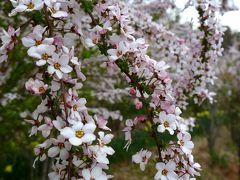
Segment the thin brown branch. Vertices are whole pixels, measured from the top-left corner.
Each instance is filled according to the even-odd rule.
[[[66,120],[65,118],[67,125],[68,123],[68,117],[67,108],[67,104],[65,94],[66,90],[65,92],[65,86],[63,81],[61,79],[61,84],[62,92],[64,107],[65,114]]]
[[[49,36],[51,37],[53,34],[53,25],[49,17],[47,7],[45,4],[43,10],[44,11],[45,19],[46,20],[49,31]]]

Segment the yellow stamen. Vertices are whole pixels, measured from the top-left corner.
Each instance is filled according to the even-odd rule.
[[[183,140],[179,140],[181,141],[179,142],[182,147],[184,145],[184,141]]]
[[[169,126],[169,122],[168,121],[164,121],[163,125],[164,125],[165,128],[168,128]]]
[[[58,143],[58,147],[61,149],[62,148],[64,148],[64,143]]]
[[[42,59],[44,60],[48,60],[49,57],[47,53],[43,53],[45,54],[42,54]]]
[[[56,69],[60,69],[61,65],[62,64],[56,63],[54,65],[55,70]]]
[[[80,130],[78,131],[76,131],[75,136],[79,138],[82,138],[84,136],[84,132]]]
[[[44,93],[45,91],[44,87],[39,87],[39,91],[40,93]]]
[[[166,169],[163,169],[162,171],[162,175],[167,176],[168,172]]]
[[[121,56],[122,55],[122,51],[117,51],[117,56]]]
[[[37,46],[38,46],[42,44],[42,41],[41,40],[37,41],[36,39],[35,44]]]
[[[27,9],[33,9],[34,8],[34,4],[31,2],[27,5]]]
[[[77,105],[73,105],[73,110],[76,111],[77,111]]]

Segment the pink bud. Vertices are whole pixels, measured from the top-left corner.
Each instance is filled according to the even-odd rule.
[[[54,39],[54,45],[59,46],[57,47],[62,47],[63,45],[63,39],[59,36],[55,36]]]
[[[141,101],[138,100],[140,99],[135,99],[134,104],[135,102],[135,108],[139,110],[140,109],[141,109],[143,105]]]
[[[137,121],[143,123],[145,120],[145,116],[144,115],[140,115],[136,117]]]
[[[15,32],[14,28],[10,26],[8,28],[8,33],[10,36],[14,36]]]
[[[136,92],[135,88],[131,87],[133,88],[130,88],[130,92],[129,93],[133,96],[137,95],[136,94]]]

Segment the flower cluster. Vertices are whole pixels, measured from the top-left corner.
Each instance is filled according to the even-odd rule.
[[[217,59],[221,55],[223,50],[221,46],[223,40],[222,36],[225,29],[220,25],[218,20],[215,15],[219,8],[216,4],[211,3],[207,1],[189,1],[186,7],[193,6],[200,12],[199,17],[200,28],[196,29],[192,29],[192,24],[181,25],[181,27],[176,27],[176,29],[181,28],[181,33],[187,31],[188,33],[180,36],[170,31],[164,26],[160,20],[155,22],[150,14],[152,9],[143,9],[140,5],[135,8],[130,8],[131,22],[133,27],[135,27],[138,36],[144,36],[151,44],[149,51],[152,57],[167,61],[171,68],[170,76],[174,83],[172,84],[173,90],[173,94],[177,101],[177,105],[182,108],[186,108],[188,103],[187,101],[189,97],[193,97],[195,102],[196,103],[200,103],[205,99],[212,101],[212,97],[215,93],[208,91],[208,84],[212,84],[215,79],[214,69],[216,65]]]
[[[49,0],[44,1],[32,0],[28,1],[11,1],[14,7],[10,15],[14,15],[19,12],[26,12],[38,10],[42,10],[45,14],[45,19],[49,24],[45,28],[40,25],[36,25],[31,32],[22,38],[22,44],[28,49],[27,54],[35,62],[38,72],[25,83],[25,87],[31,94],[41,96],[42,102],[33,113],[31,118],[24,120],[32,125],[31,135],[35,135],[40,132],[45,139],[43,143],[37,145],[34,151],[37,157],[35,160],[34,165],[38,160],[43,161],[48,157],[55,159],[52,164],[54,172],[49,173],[49,179],[65,179],[80,178],[87,179],[96,178],[106,179],[109,177],[103,170],[108,168],[109,161],[107,156],[114,154],[114,150],[108,146],[114,135],[103,133],[110,130],[106,125],[101,123],[96,116],[92,117],[88,112],[87,103],[86,99],[78,96],[78,92],[82,86],[82,82],[86,79],[80,68],[81,63],[79,59],[74,56],[74,46],[68,47],[63,45],[63,37],[53,30],[50,24],[54,24],[55,18],[63,18],[68,16],[68,11],[63,10],[66,2]],[[16,42],[16,38],[19,34],[17,29],[16,33],[11,27],[2,38],[3,44],[2,49],[11,50]]]
[[[40,10],[44,8],[47,8],[49,12],[50,12],[52,17],[56,18],[65,17],[68,15],[67,12],[63,11],[61,11],[61,1],[53,0],[11,0],[12,4],[14,7],[14,9],[10,12],[9,16],[13,16],[17,14],[18,13],[35,11],[36,10]],[[62,2],[64,2],[63,0]]]

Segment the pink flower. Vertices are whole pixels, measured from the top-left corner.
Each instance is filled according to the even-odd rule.
[[[37,134],[38,128],[41,123],[42,119],[43,121],[43,116],[39,115],[38,114],[35,110],[32,114],[33,119],[29,120],[30,119],[25,119],[26,122],[32,124],[32,128],[29,136],[31,136]]]
[[[85,180],[105,180],[109,179],[107,177],[100,167],[97,166],[91,169],[83,169],[82,171],[82,175],[84,179]]]
[[[51,16],[55,18],[66,17],[68,16],[68,13],[64,11],[61,10],[61,3],[55,1],[45,0],[45,4],[48,6],[48,10],[51,12]]]
[[[26,0],[16,1],[18,2],[11,0],[13,5],[16,8],[14,9],[13,9],[9,15],[9,16],[13,16],[17,14],[19,12],[28,12],[36,10],[39,10],[43,8],[43,1],[41,0]]]
[[[125,54],[128,50],[127,44],[124,42],[120,42],[117,46],[117,48],[115,49],[110,49],[106,52],[108,52],[110,61],[114,61],[120,58],[124,55],[125,55]]]
[[[55,46],[51,45],[47,45],[41,44],[41,45],[29,49],[28,54],[30,56],[38,59],[36,63],[37,66],[41,66],[45,65],[50,58],[51,58],[54,53],[56,49]]]
[[[52,44],[54,40],[53,38],[47,38],[43,36],[43,34],[46,30],[46,27],[43,28],[41,25],[36,25],[38,26],[35,26],[32,33],[31,33],[27,36],[22,38],[22,42],[25,47],[29,47],[30,49],[29,48],[28,53],[29,55],[29,50],[30,52],[32,47],[36,47],[42,44],[47,45],[52,45]]]
[[[176,121],[175,123],[176,118],[175,115],[171,114],[166,114],[166,112],[165,111],[161,111],[159,115],[159,119],[160,125],[158,125],[157,130],[157,131],[162,133],[163,132],[166,130],[168,130],[171,135],[175,134],[174,133],[174,130],[176,130]]]
[[[108,121],[103,118],[105,117],[99,116],[101,117],[94,116],[95,119],[97,123],[98,128],[105,130],[107,130],[111,131],[111,129],[106,126],[108,122]]]
[[[20,28],[19,28],[16,30],[10,26],[9,27],[7,32],[3,29],[2,28],[2,33],[0,33],[0,37],[2,46],[0,48],[0,63],[5,62],[3,61],[7,61],[8,55],[7,53],[14,48],[14,45],[18,42],[16,37],[18,37],[20,33]]]
[[[45,137],[45,138],[49,136],[53,127],[53,125],[52,120],[48,117],[44,117],[45,123],[46,124],[42,124],[42,125],[38,127],[38,130],[42,132],[43,137]]]
[[[52,74],[56,74],[57,78],[61,79],[63,78],[63,74],[65,74],[69,73],[73,70],[71,66],[68,65],[69,61],[69,57],[67,55],[63,54],[58,54],[54,53],[52,56],[52,59],[49,59],[48,62],[49,64],[48,69],[48,73],[52,75]]]
[[[49,148],[48,152],[48,156],[51,157],[55,157],[59,154],[61,159],[64,160],[66,160],[69,156],[69,152],[72,146],[69,142],[65,140],[65,138],[61,135],[60,135],[56,138],[58,139],[53,138],[51,139],[53,143],[54,146],[50,148]]]
[[[57,46],[59,48],[61,48],[63,45],[63,40],[61,36],[57,35],[53,37],[55,38],[54,39],[53,44]]]
[[[74,119],[74,118],[78,118],[76,119],[81,120],[80,114],[79,113],[87,110],[86,106],[85,105],[87,102],[85,98],[81,98],[76,101],[73,101],[69,102],[69,104],[71,107],[71,112],[70,117]]]
[[[46,84],[44,84],[44,82],[37,79],[35,80],[31,78],[25,83],[25,85],[26,89],[33,94],[37,94],[37,95],[45,93],[48,87],[48,85]]]
[[[181,132],[177,134],[178,142],[178,143],[180,146],[180,147],[184,153],[189,154],[191,153],[194,146],[193,142],[191,140],[191,136],[188,132],[182,133]]]
[[[37,155],[36,159],[34,161],[33,166],[35,169],[35,165],[36,161],[41,160],[39,161],[44,161],[47,157],[46,152],[45,150],[50,147],[52,143],[51,142],[48,138],[47,140],[42,143],[43,144],[39,144],[34,148],[34,152],[36,156]]]
[[[140,164],[140,168],[143,172],[145,170],[145,166],[148,162],[148,161],[152,154],[150,151],[145,150],[141,149],[139,152],[132,156],[132,161],[135,163]]]
[[[174,172],[176,168],[176,163],[172,161],[169,161],[167,164],[160,162],[156,164],[156,168],[158,171],[154,178],[156,180],[177,180],[178,178],[177,174]]]

